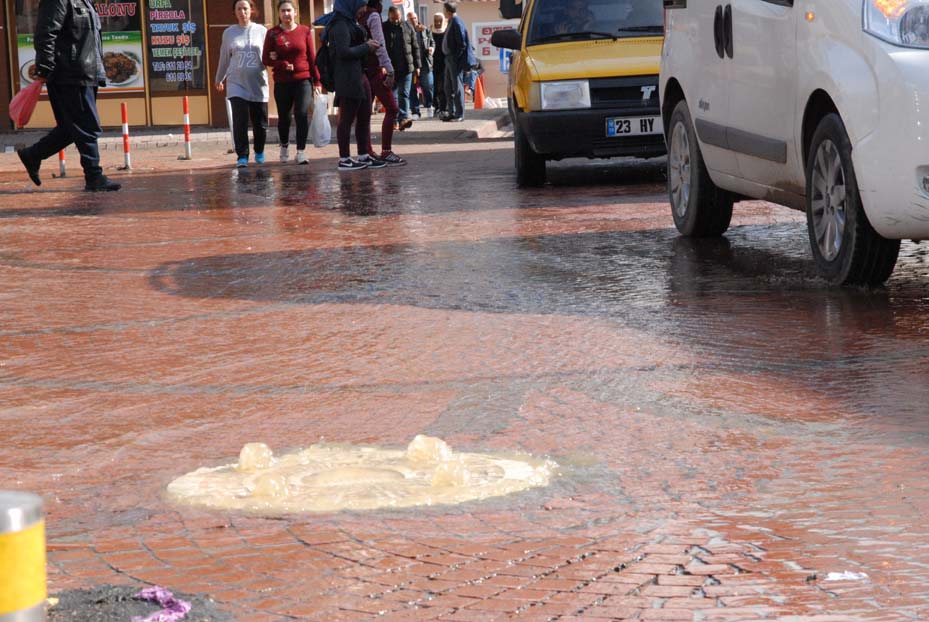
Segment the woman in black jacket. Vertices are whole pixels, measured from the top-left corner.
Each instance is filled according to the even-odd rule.
[[[339,171],[353,171],[368,168],[380,168],[387,165],[382,161],[369,158],[368,145],[370,137],[371,100],[371,89],[363,70],[363,63],[366,56],[381,46],[374,40],[366,40],[365,34],[356,21],[366,7],[366,0],[336,0],[332,16],[326,25],[323,38],[333,66],[336,96],[336,104],[339,108],[337,134],[340,156],[338,167]],[[354,123],[358,157],[353,160],[350,156],[351,128]]]

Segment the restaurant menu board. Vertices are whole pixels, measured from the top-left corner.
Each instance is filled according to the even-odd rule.
[[[127,2],[96,2],[94,6],[101,19],[102,30],[101,34],[104,68],[106,75],[106,86],[101,88],[101,92],[143,92],[145,84],[142,49],[141,17],[139,0]],[[17,4],[17,35],[20,89],[28,86],[35,78],[35,64],[34,31],[39,0],[26,0]]]
[[[170,92],[206,88],[206,64],[203,7],[201,0],[147,0],[147,27],[146,40],[149,52],[149,84],[151,92]]]

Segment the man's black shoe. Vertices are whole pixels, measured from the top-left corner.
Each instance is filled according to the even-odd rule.
[[[464,121],[463,117],[455,117],[449,116],[442,119],[443,122],[462,122]]]
[[[105,176],[102,175],[92,180],[87,180],[85,183],[85,191],[95,192],[102,191],[117,191],[121,188],[121,184],[118,183],[111,180]]]
[[[31,180],[36,186],[40,186],[42,182],[39,175],[39,169],[42,162],[35,162],[26,155],[24,149],[19,149],[17,153],[27,172]]]

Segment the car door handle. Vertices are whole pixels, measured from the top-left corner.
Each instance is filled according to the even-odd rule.
[[[733,40],[733,27],[732,10],[731,5],[726,5],[723,16],[723,24],[725,47],[725,54],[732,60],[734,51]]]
[[[722,59],[725,57],[725,33],[723,21],[723,9],[721,5],[716,7],[714,19],[714,42],[717,55]]]

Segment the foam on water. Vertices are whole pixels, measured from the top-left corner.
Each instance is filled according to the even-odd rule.
[[[417,435],[403,451],[367,446],[319,443],[303,450],[278,456],[264,443],[248,443],[242,449],[237,463],[219,467],[198,469],[171,482],[167,489],[167,496],[176,503],[227,510],[239,510],[268,514],[326,512],[460,503],[500,496],[531,488],[548,485],[558,466],[550,460],[535,458],[529,455],[509,456],[454,451],[441,439]]]

